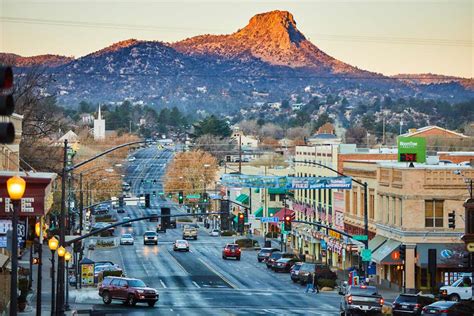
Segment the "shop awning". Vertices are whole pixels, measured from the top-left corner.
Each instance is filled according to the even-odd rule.
[[[248,204],[249,200],[249,196],[245,194],[240,194],[236,199],[236,201],[241,203],[242,204]]]
[[[260,188],[257,188],[253,191],[256,193],[260,193]]]
[[[379,264],[398,264],[402,262],[398,259],[393,260],[392,256],[392,252],[395,250],[398,250],[398,248],[401,243],[401,242],[392,239],[388,239],[385,243],[376,250],[372,255],[372,261],[373,261]],[[398,257],[394,256],[393,257],[397,258]]]
[[[263,207],[261,207],[255,211],[254,214],[255,218],[261,218],[263,215]]]
[[[284,209],[279,210],[274,216],[274,217],[278,217],[280,221],[283,221],[286,214],[288,216],[293,216],[294,212],[293,210],[282,208]]]
[[[268,208],[268,217],[274,217],[277,212],[280,211],[281,208]]]
[[[429,249],[436,249],[436,256],[437,267],[447,268],[449,267],[458,268],[461,261],[462,256],[465,252],[464,248],[464,244],[458,243],[445,243],[441,244],[429,243],[422,244],[417,244],[416,247],[417,257],[418,255],[417,265],[421,267],[428,267],[428,253]]]
[[[374,252],[388,240],[387,238],[379,235],[376,235],[374,238],[369,241],[369,249],[371,249],[373,253]]]
[[[289,191],[283,188],[269,188],[268,191],[269,194],[287,194],[288,192]]]

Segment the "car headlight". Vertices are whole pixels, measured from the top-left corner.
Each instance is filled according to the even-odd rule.
[[[144,290],[136,290],[137,293],[142,294],[144,293]]]

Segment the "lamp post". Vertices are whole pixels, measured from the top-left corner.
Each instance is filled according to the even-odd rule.
[[[67,251],[64,256],[64,257],[66,264],[66,291],[65,306],[65,310],[68,311],[70,309],[69,304],[69,263],[71,258],[71,254]]]
[[[7,180],[7,188],[9,196],[12,202],[13,209],[12,220],[12,239],[11,262],[10,296],[10,315],[17,315],[18,299],[17,287],[18,263],[18,220],[20,208],[20,201],[25,191],[26,184],[25,180],[18,176],[13,176]]]
[[[51,276],[52,280],[51,287],[51,295],[52,293],[51,300],[51,316],[55,316],[55,252],[58,248],[59,242],[54,236],[48,241],[48,246],[51,251],[52,256],[51,257],[52,268],[51,269]]]
[[[38,238],[38,257],[39,259],[37,271],[37,292],[36,297],[37,295],[36,308],[36,314],[37,316],[41,316],[42,294],[42,247],[43,241],[44,235],[43,237],[43,232],[46,227],[43,220],[43,217],[40,217],[40,221],[35,225],[35,231],[36,235]]]

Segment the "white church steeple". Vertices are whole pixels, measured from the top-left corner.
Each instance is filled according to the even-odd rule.
[[[98,118],[94,120],[94,140],[101,140],[105,139],[105,121],[102,117],[101,112],[101,108],[99,104],[98,114]]]

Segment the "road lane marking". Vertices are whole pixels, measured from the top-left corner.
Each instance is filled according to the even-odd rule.
[[[179,261],[172,255],[171,254],[169,250],[169,249],[166,248],[170,257],[176,262],[177,266],[181,268],[183,271],[185,273],[189,275],[191,274],[179,263]]]
[[[164,289],[165,288],[166,290],[167,287],[165,283],[164,283],[162,279],[160,279],[160,282]]]
[[[200,258],[197,259],[202,262],[205,266],[217,275],[223,280],[231,286],[232,288],[237,289],[239,288],[231,282],[220,273],[205,262]]]
[[[198,288],[202,288],[194,281],[191,282]]]

